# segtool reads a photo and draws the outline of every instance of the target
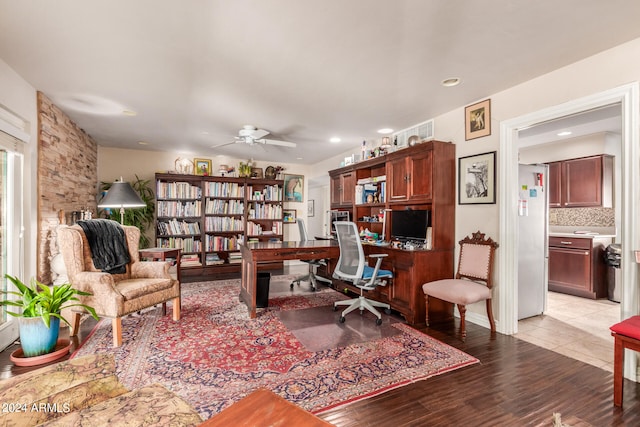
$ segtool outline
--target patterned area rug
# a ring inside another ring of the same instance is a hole
[[[345,296],[326,287],[315,293],[270,295],[269,308],[258,310],[257,319],[249,319],[246,306],[239,302],[239,280],[182,284],[182,319],[173,323],[170,314],[161,317],[161,308],[147,310],[140,315],[127,316],[123,321],[123,346],[112,349],[111,323],[109,319],[102,319],[85,343],[72,357],[102,352],[115,354],[119,379],[130,389],[153,383],[160,383],[183,397],[206,419],[226,408],[259,387],[267,388],[307,410],[316,413],[478,362],[474,357],[438,341],[400,322],[389,325],[400,332],[388,336],[314,352],[307,349],[278,317],[278,312],[326,306],[327,316],[335,317],[331,304]]]

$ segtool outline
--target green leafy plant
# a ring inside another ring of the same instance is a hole
[[[136,226],[140,229],[140,237],[139,246],[141,249],[150,247],[150,239],[145,233],[154,223],[155,201],[154,193],[149,180],[142,180],[136,174],[136,180],[131,183],[132,187],[138,194],[147,206],[143,208],[129,209],[125,209],[124,216],[124,224]],[[106,210],[102,210],[104,217],[120,222],[120,213],[118,209],[110,209]],[[100,186],[101,191],[108,191],[113,182],[106,182],[102,181]]]
[[[75,296],[90,296],[92,294],[75,289],[69,284],[55,285],[51,288],[32,278],[30,285],[29,287],[16,277],[6,274],[5,277],[12,282],[18,291],[3,291],[3,294],[17,296],[16,300],[6,300],[0,301],[1,306],[12,306],[21,308],[21,313],[14,313],[7,310],[7,314],[17,317],[33,318],[41,317],[45,325],[49,328],[51,317],[55,317],[60,319],[69,325],[69,321],[60,315],[62,309],[73,307],[81,307],[88,311],[98,321],[98,316],[92,307],[82,304],[73,302],[80,300]]]

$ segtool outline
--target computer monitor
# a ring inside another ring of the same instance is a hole
[[[391,212],[391,235],[393,239],[405,241],[412,240],[425,240],[427,236],[427,229],[430,225],[430,210],[395,210]]]
[[[350,221],[350,211],[331,210],[328,211],[329,215],[329,229],[331,235],[335,235],[335,231],[334,222],[337,221]]]

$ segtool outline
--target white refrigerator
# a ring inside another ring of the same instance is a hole
[[[546,308],[546,298],[548,282],[548,165],[519,165],[518,200],[518,320],[542,314]]]

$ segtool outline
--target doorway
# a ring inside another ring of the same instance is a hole
[[[518,298],[517,283],[517,188],[512,188],[511,182],[517,182],[518,166],[518,132],[540,123],[617,103],[621,104],[622,128],[622,154],[621,159],[622,181],[620,241],[624,248],[623,259],[628,261],[634,259],[633,248],[640,248],[640,237],[637,232],[638,228],[638,205],[636,192],[640,185],[638,154],[638,120],[639,86],[637,82],[519,117],[501,123],[500,154],[499,165],[502,177],[499,183],[500,239],[501,250],[498,255],[498,275],[500,283],[504,285],[499,295],[498,302],[502,319],[498,322],[498,331],[510,335],[516,333],[518,328],[517,313]],[[638,278],[636,266],[632,262],[623,261],[622,270],[622,287],[624,296],[620,305],[620,317],[625,318],[638,313],[638,293],[634,286]],[[625,375],[635,380],[635,372],[631,377],[636,361],[635,356],[625,358]]]

